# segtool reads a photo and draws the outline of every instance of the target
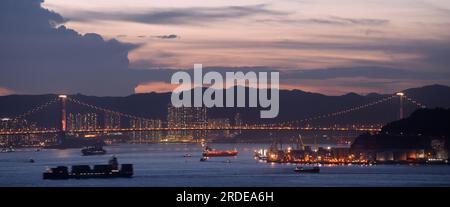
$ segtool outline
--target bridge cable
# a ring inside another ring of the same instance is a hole
[[[334,112],[330,113],[327,113],[311,117],[306,118],[299,120],[287,122],[289,124],[295,124],[297,125],[301,123],[301,122],[312,121],[325,118],[329,118],[346,114],[363,109],[376,105],[383,103],[397,97],[397,95],[391,95],[393,96],[386,97],[369,103],[361,105],[348,108],[347,109]]]
[[[405,100],[406,100],[415,105],[419,108],[426,108],[426,105],[423,104],[410,98],[411,97],[407,97],[405,94],[404,97],[405,95]]]
[[[24,118],[37,112],[42,110],[47,107],[57,102],[58,100],[58,98],[55,98],[43,104],[33,108],[30,110],[24,113],[13,118],[13,120],[23,119]]]
[[[90,108],[108,113],[116,114],[127,118],[140,120],[149,121],[155,121],[152,119],[141,117],[136,116],[119,112],[104,108],[96,106],[86,103],[80,101],[76,99],[70,98],[68,96],[67,100],[80,105],[85,106]]]

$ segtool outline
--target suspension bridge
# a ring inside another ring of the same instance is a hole
[[[12,118],[12,120],[23,119],[36,113],[54,104],[59,104],[60,116],[59,125],[57,128],[45,129],[36,129],[0,130],[0,135],[9,135],[56,134],[60,137],[64,137],[68,133],[107,133],[122,132],[157,131],[173,131],[196,130],[236,130],[243,131],[247,130],[252,131],[264,130],[268,131],[272,130],[277,131],[373,131],[375,132],[380,130],[379,126],[372,126],[362,127],[358,126],[348,127],[324,127],[304,126],[302,124],[321,119],[324,119],[341,116],[357,111],[363,110],[398,98],[400,104],[399,113],[399,118],[402,119],[404,115],[404,102],[408,102],[419,108],[426,108],[426,106],[409,97],[404,93],[400,92],[368,103],[357,106],[347,108],[343,110],[322,114],[293,121],[271,124],[249,124],[234,126],[229,126],[213,127],[206,125],[190,127],[163,127],[168,125],[166,123],[159,127],[150,127],[110,128],[80,129],[67,129],[67,108],[66,106],[68,102],[94,110],[102,112],[114,114],[123,117],[136,120],[147,121],[152,121],[153,119],[120,112],[86,103],[66,95],[61,95],[41,105],[35,107],[24,113]]]

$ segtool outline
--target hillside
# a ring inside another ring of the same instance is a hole
[[[434,109],[420,109],[413,113],[410,117],[389,123],[383,127],[381,133],[372,135],[367,133],[359,136],[352,145],[352,149],[356,150],[366,149],[364,150],[373,149],[371,150],[382,149],[430,149],[432,140],[446,140],[443,142],[447,149],[450,149],[450,109],[436,108]]]
[[[280,111],[279,115],[276,119],[266,120],[262,120],[272,122],[296,120],[318,115],[343,110],[354,106],[363,105],[391,95],[385,94],[377,94],[373,93],[366,95],[359,95],[354,93],[350,93],[340,96],[329,96],[317,93],[306,92],[299,90],[280,90]],[[87,96],[80,94],[71,95],[71,97],[90,104],[138,116],[164,120],[166,118],[167,106],[170,101],[170,93],[146,93],[144,94],[135,94],[124,97],[107,97]],[[364,123],[368,124],[375,123],[387,123],[398,119],[399,103],[398,99],[393,99],[387,102],[345,115],[337,117],[324,119],[320,119],[310,123],[315,124],[326,125],[334,123],[343,124]],[[55,95],[12,95],[0,97],[0,117],[13,117],[41,104],[57,96]],[[450,87],[439,85],[432,85],[419,88],[406,89],[405,92],[409,97],[430,107],[450,107]],[[259,109],[255,108],[213,108],[208,110],[208,117],[216,118],[219,117],[226,117],[232,119],[236,113],[241,113],[243,119],[248,122],[260,122],[259,117]],[[57,110],[57,105],[52,105],[51,107],[30,117],[30,121],[36,121],[46,126],[51,126],[56,124]],[[85,108],[68,103],[68,111],[73,113],[88,111]],[[417,106],[406,101],[404,108],[407,116],[418,108]]]

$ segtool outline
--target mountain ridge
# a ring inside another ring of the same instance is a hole
[[[252,123],[293,121],[343,110],[353,107],[370,103],[379,99],[391,96],[393,94],[378,94],[372,93],[365,95],[350,93],[338,96],[330,96],[318,93],[313,93],[296,89],[294,90],[280,90],[280,115],[274,119],[260,120],[259,115],[260,108],[214,108],[208,109],[208,117],[213,118],[228,118],[232,121],[235,114],[240,113],[243,120]],[[167,92],[163,93],[151,92],[147,93],[132,94],[124,97],[107,96],[103,97],[78,94],[70,95],[71,97],[90,104],[117,111],[142,117],[165,120],[171,93]],[[365,110],[354,112],[350,115],[346,115],[326,120],[318,120],[310,123],[319,125],[340,124],[383,124],[398,119],[399,103],[395,98],[386,103],[379,104],[375,110]],[[53,98],[56,98],[57,94],[29,95],[16,95],[0,96],[0,117],[12,117],[24,113],[34,107],[44,103]],[[406,89],[402,91],[409,97],[431,108],[439,107],[446,108],[450,108],[450,87],[436,84],[419,87]],[[29,118],[31,121],[42,122],[45,126],[49,126],[57,124],[58,108],[57,104],[51,106],[47,109]],[[68,111],[74,113],[83,113],[88,111],[82,107],[75,106],[69,103]],[[418,107],[408,102],[404,106],[406,116],[416,110]]]

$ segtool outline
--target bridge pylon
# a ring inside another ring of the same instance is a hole
[[[60,101],[60,121],[59,132],[57,135],[57,140],[58,144],[62,144],[65,142],[66,136],[67,123],[66,114],[66,105],[67,95],[59,95],[58,97]]]
[[[395,94],[398,96],[399,96],[400,103],[398,104],[400,104],[399,115],[399,119],[403,119],[404,117],[403,101],[405,94],[403,92],[399,92]]]

